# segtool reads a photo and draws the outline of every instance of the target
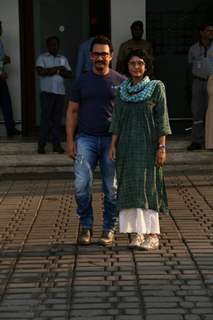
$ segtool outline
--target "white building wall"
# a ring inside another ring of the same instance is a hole
[[[145,37],[146,15],[146,0],[111,0],[111,27],[112,41],[114,49],[113,67],[115,67],[116,60],[119,47],[121,43],[131,38],[131,34],[130,27],[133,21],[138,20],[142,20],[144,24],[144,39]]]
[[[19,11],[18,0],[0,0],[0,20],[2,21],[3,31],[2,39],[4,44],[6,54],[11,57],[11,64],[6,66],[6,71],[8,74],[8,79],[7,81],[9,88],[12,101],[13,107],[14,120],[19,123],[21,122],[21,88],[20,65],[20,42],[19,19]],[[1,136],[5,134],[5,128],[3,124],[0,124],[0,134]],[[0,113],[0,120],[4,119]]]

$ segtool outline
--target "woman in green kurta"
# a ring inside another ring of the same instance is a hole
[[[131,52],[127,59],[128,70],[130,78],[122,83],[119,89],[112,118],[110,130],[112,133],[112,141],[109,155],[110,159],[116,160],[117,183],[118,187],[117,206],[119,213],[120,232],[136,233],[136,234],[129,246],[138,246],[144,249],[157,249],[159,246],[159,240],[157,235],[160,231],[158,213],[168,213],[167,197],[163,175],[162,167],[166,159],[166,135],[171,133],[168,116],[164,83],[158,80],[150,80],[153,68],[149,56],[144,52],[138,49]]]

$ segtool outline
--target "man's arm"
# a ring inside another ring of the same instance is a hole
[[[76,148],[74,139],[75,133],[77,127],[79,110],[79,103],[71,101],[70,101],[68,106],[66,118],[66,127],[67,145],[67,155],[72,158],[75,159],[76,153]]]
[[[65,78],[70,79],[72,76],[72,72],[71,70],[67,70],[65,67],[61,66],[57,67],[55,67],[59,70],[57,74],[58,74]]]
[[[37,67],[36,68],[37,72],[39,76],[48,76],[59,75],[65,78],[71,78],[72,76],[72,72],[71,70],[67,70],[64,66],[57,66],[49,68],[44,68],[39,66]]]
[[[42,77],[47,76],[52,76],[56,74],[59,74],[59,69],[56,68],[58,67],[44,68],[40,66],[37,66],[36,68],[38,75]]]

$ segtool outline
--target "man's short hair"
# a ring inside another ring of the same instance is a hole
[[[205,22],[201,24],[198,26],[198,31],[203,31],[208,27],[210,26],[213,27],[213,23],[211,22]]]
[[[109,38],[105,36],[101,35],[100,36],[96,36],[93,40],[90,47],[90,52],[92,52],[93,48],[93,46],[97,44],[104,45],[108,45],[110,50],[110,53],[114,52],[113,51],[113,47],[111,42]]]
[[[133,29],[135,27],[141,27],[143,30],[143,22],[140,20],[136,20],[138,21],[134,21],[131,25],[131,29]]]
[[[57,41],[58,45],[60,44],[60,41],[58,37],[56,36],[51,36],[46,39],[46,43],[47,45],[52,41],[54,40]]]

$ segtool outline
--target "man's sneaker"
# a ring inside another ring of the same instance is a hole
[[[144,236],[139,234],[137,234],[137,236],[136,234],[130,243],[129,242],[129,247],[139,247],[143,244],[144,240]]]
[[[60,153],[58,154],[63,154],[65,152],[63,148],[62,148],[60,144],[56,145],[54,145],[53,148],[53,152]]]
[[[156,236],[152,236],[148,235],[145,239],[143,243],[140,247],[141,249],[146,250],[154,250],[159,248],[159,238]]]
[[[103,231],[103,233],[102,234],[99,243],[100,241],[100,244],[104,245],[108,245],[113,243],[114,239],[114,232],[112,231]]]
[[[83,245],[87,245],[91,244],[92,234],[92,230],[89,228],[84,228],[84,226],[81,230],[78,241],[79,244]]]
[[[202,149],[202,145],[198,143],[192,142],[187,148],[188,151],[201,150]]]

